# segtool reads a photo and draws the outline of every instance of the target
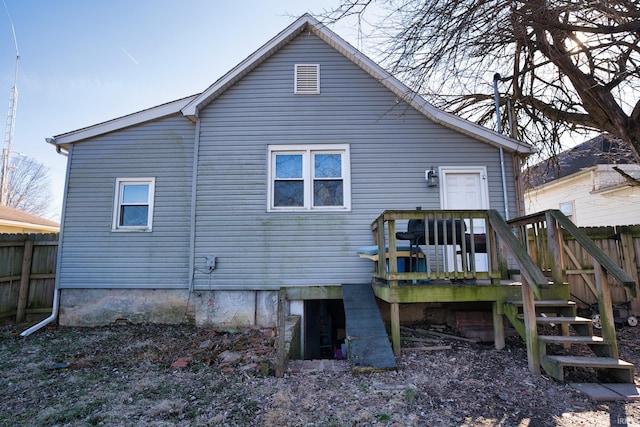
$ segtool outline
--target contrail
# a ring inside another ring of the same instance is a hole
[[[138,63],[134,57],[120,45],[119,44],[120,49],[137,65],[138,65]]]

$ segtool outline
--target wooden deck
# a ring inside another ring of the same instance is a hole
[[[529,370],[540,374],[541,369],[562,382],[564,367],[580,367],[598,368],[623,383],[633,381],[633,365],[619,359],[609,284],[610,279],[619,282],[632,297],[636,295],[636,282],[558,210],[551,210],[506,222],[496,211],[442,211],[384,211],[371,225],[375,245],[357,249],[359,256],[373,261],[372,284],[368,292],[389,305],[392,347],[395,356],[400,356],[400,309],[403,304],[420,303],[455,303],[484,302],[492,306],[495,348],[504,348],[504,318],[508,319],[526,343]],[[593,336],[591,320],[576,315],[576,303],[571,300],[570,287],[566,279],[567,269],[564,250],[566,236],[571,236],[590,258],[593,272],[592,291],[596,294],[601,322],[601,337]],[[290,299],[343,298],[344,286],[335,285],[299,289],[291,288],[283,292]],[[546,355],[546,346],[551,343],[569,348],[573,345],[587,346],[594,355],[580,357],[559,357]],[[538,335],[538,325],[553,322],[561,327],[561,336]],[[519,272],[520,282],[505,280],[515,269]],[[373,308],[362,311],[358,306],[351,311],[360,314]]]
[[[485,302],[492,303],[494,342],[496,349],[502,349],[505,345],[505,336],[503,323],[504,303],[522,300],[522,286],[520,282],[507,281],[503,280],[498,285],[489,280],[478,280],[475,284],[453,283],[449,281],[441,281],[424,284],[416,284],[391,286],[386,284],[373,284],[372,287],[377,298],[390,304],[391,308],[391,336],[394,352],[397,356],[400,351],[400,327],[399,323],[400,313],[400,304],[413,303],[449,303],[472,302]],[[550,300],[570,300],[569,284],[559,284],[540,289],[543,299]]]
[[[501,280],[499,284],[493,284],[488,280],[479,280],[474,284],[454,283],[444,281],[422,284],[411,284],[395,286],[390,286],[386,284],[373,284],[374,294],[380,299],[388,303],[418,303],[423,302],[448,303],[486,301],[491,302],[516,301],[522,298],[521,282]],[[545,299],[569,299],[569,287],[566,283],[562,285],[554,285],[541,289]]]

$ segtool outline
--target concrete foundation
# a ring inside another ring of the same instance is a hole
[[[222,329],[237,329],[254,326],[263,327],[275,327],[277,323],[277,305],[278,295],[277,291],[196,291],[193,298],[196,326],[212,326]]]
[[[66,326],[102,326],[118,322],[141,323],[153,323],[174,324],[192,321],[193,316],[188,309],[189,292],[185,290],[131,289],[62,289],[60,299],[59,324]]]
[[[62,289],[61,294],[59,316],[59,324],[65,326],[102,326],[119,322],[175,324],[195,321],[197,326],[209,326],[219,329],[235,330],[250,327],[275,327],[277,323],[277,305],[278,293],[274,291],[198,291],[191,294],[186,290],[130,289]]]

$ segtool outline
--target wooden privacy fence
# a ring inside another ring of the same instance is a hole
[[[541,270],[551,277],[555,266],[560,266],[562,270],[562,276],[558,280],[569,283],[572,296],[581,306],[595,305],[598,301],[594,264],[592,256],[580,242],[566,230],[562,229],[562,250],[556,254],[551,250],[547,241],[548,237],[547,227],[549,222],[544,219],[544,213],[530,215],[521,219],[510,220],[510,224],[515,225],[522,223],[528,223],[527,237],[529,253]],[[635,287],[638,297],[634,297],[628,288],[610,274],[606,276],[612,303],[615,306],[630,302],[632,314],[640,315],[640,292],[638,292],[639,277],[640,243],[640,225],[619,226],[579,227],[580,232],[588,237],[616,265],[626,272],[635,283]]]
[[[635,281],[637,290],[639,280],[638,267],[640,256],[640,225],[621,226],[585,227],[579,228],[583,232]],[[565,234],[564,239],[564,252],[566,267],[566,280],[570,285],[571,293],[580,303],[593,304],[597,302],[594,292],[595,288],[594,275],[594,267],[589,257],[575,240]],[[613,278],[608,277],[612,302],[614,306],[627,302],[631,302],[631,310],[635,315],[640,315],[640,292],[638,292],[639,297],[632,298],[628,290]]]
[[[0,234],[0,324],[17,324],[36,321],[49,315],[52,309],[55,284],[55,274],[58,245],[58,233],[51,234]]]

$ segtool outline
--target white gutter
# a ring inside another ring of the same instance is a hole
[[[189,285],[189,292],[193,291],[194,284],[195,264],[195,229],[196,207],[197,183],[199,154],[200,136],[200,129],[201,123],[196,111],[196,122],[194,146],[192,173],[191,204],[190,211],[190,235],[189,258],[189,277],[188,281]]]
[[[56,264],[56,274],[54,290],[53,306],[51,315],[45,319],[27,329],[20,334],[21,337],[26,337],[57,319],[59,310],[60,293],[59,284],[59,275],[61,270],[62,248],[63,235],[67,196],[70,165],[71,164],[70,157],[72,153],[73,145],[70,144],[66,154],[60,152],[57,145],[56,151],[70,158],[67,161],[66,176],[63,195],[63,199],[61,217],[61,224],[58,242],[58,248]],[[51,143],[55,143],[54,138],[47,138],[47,142]]]

